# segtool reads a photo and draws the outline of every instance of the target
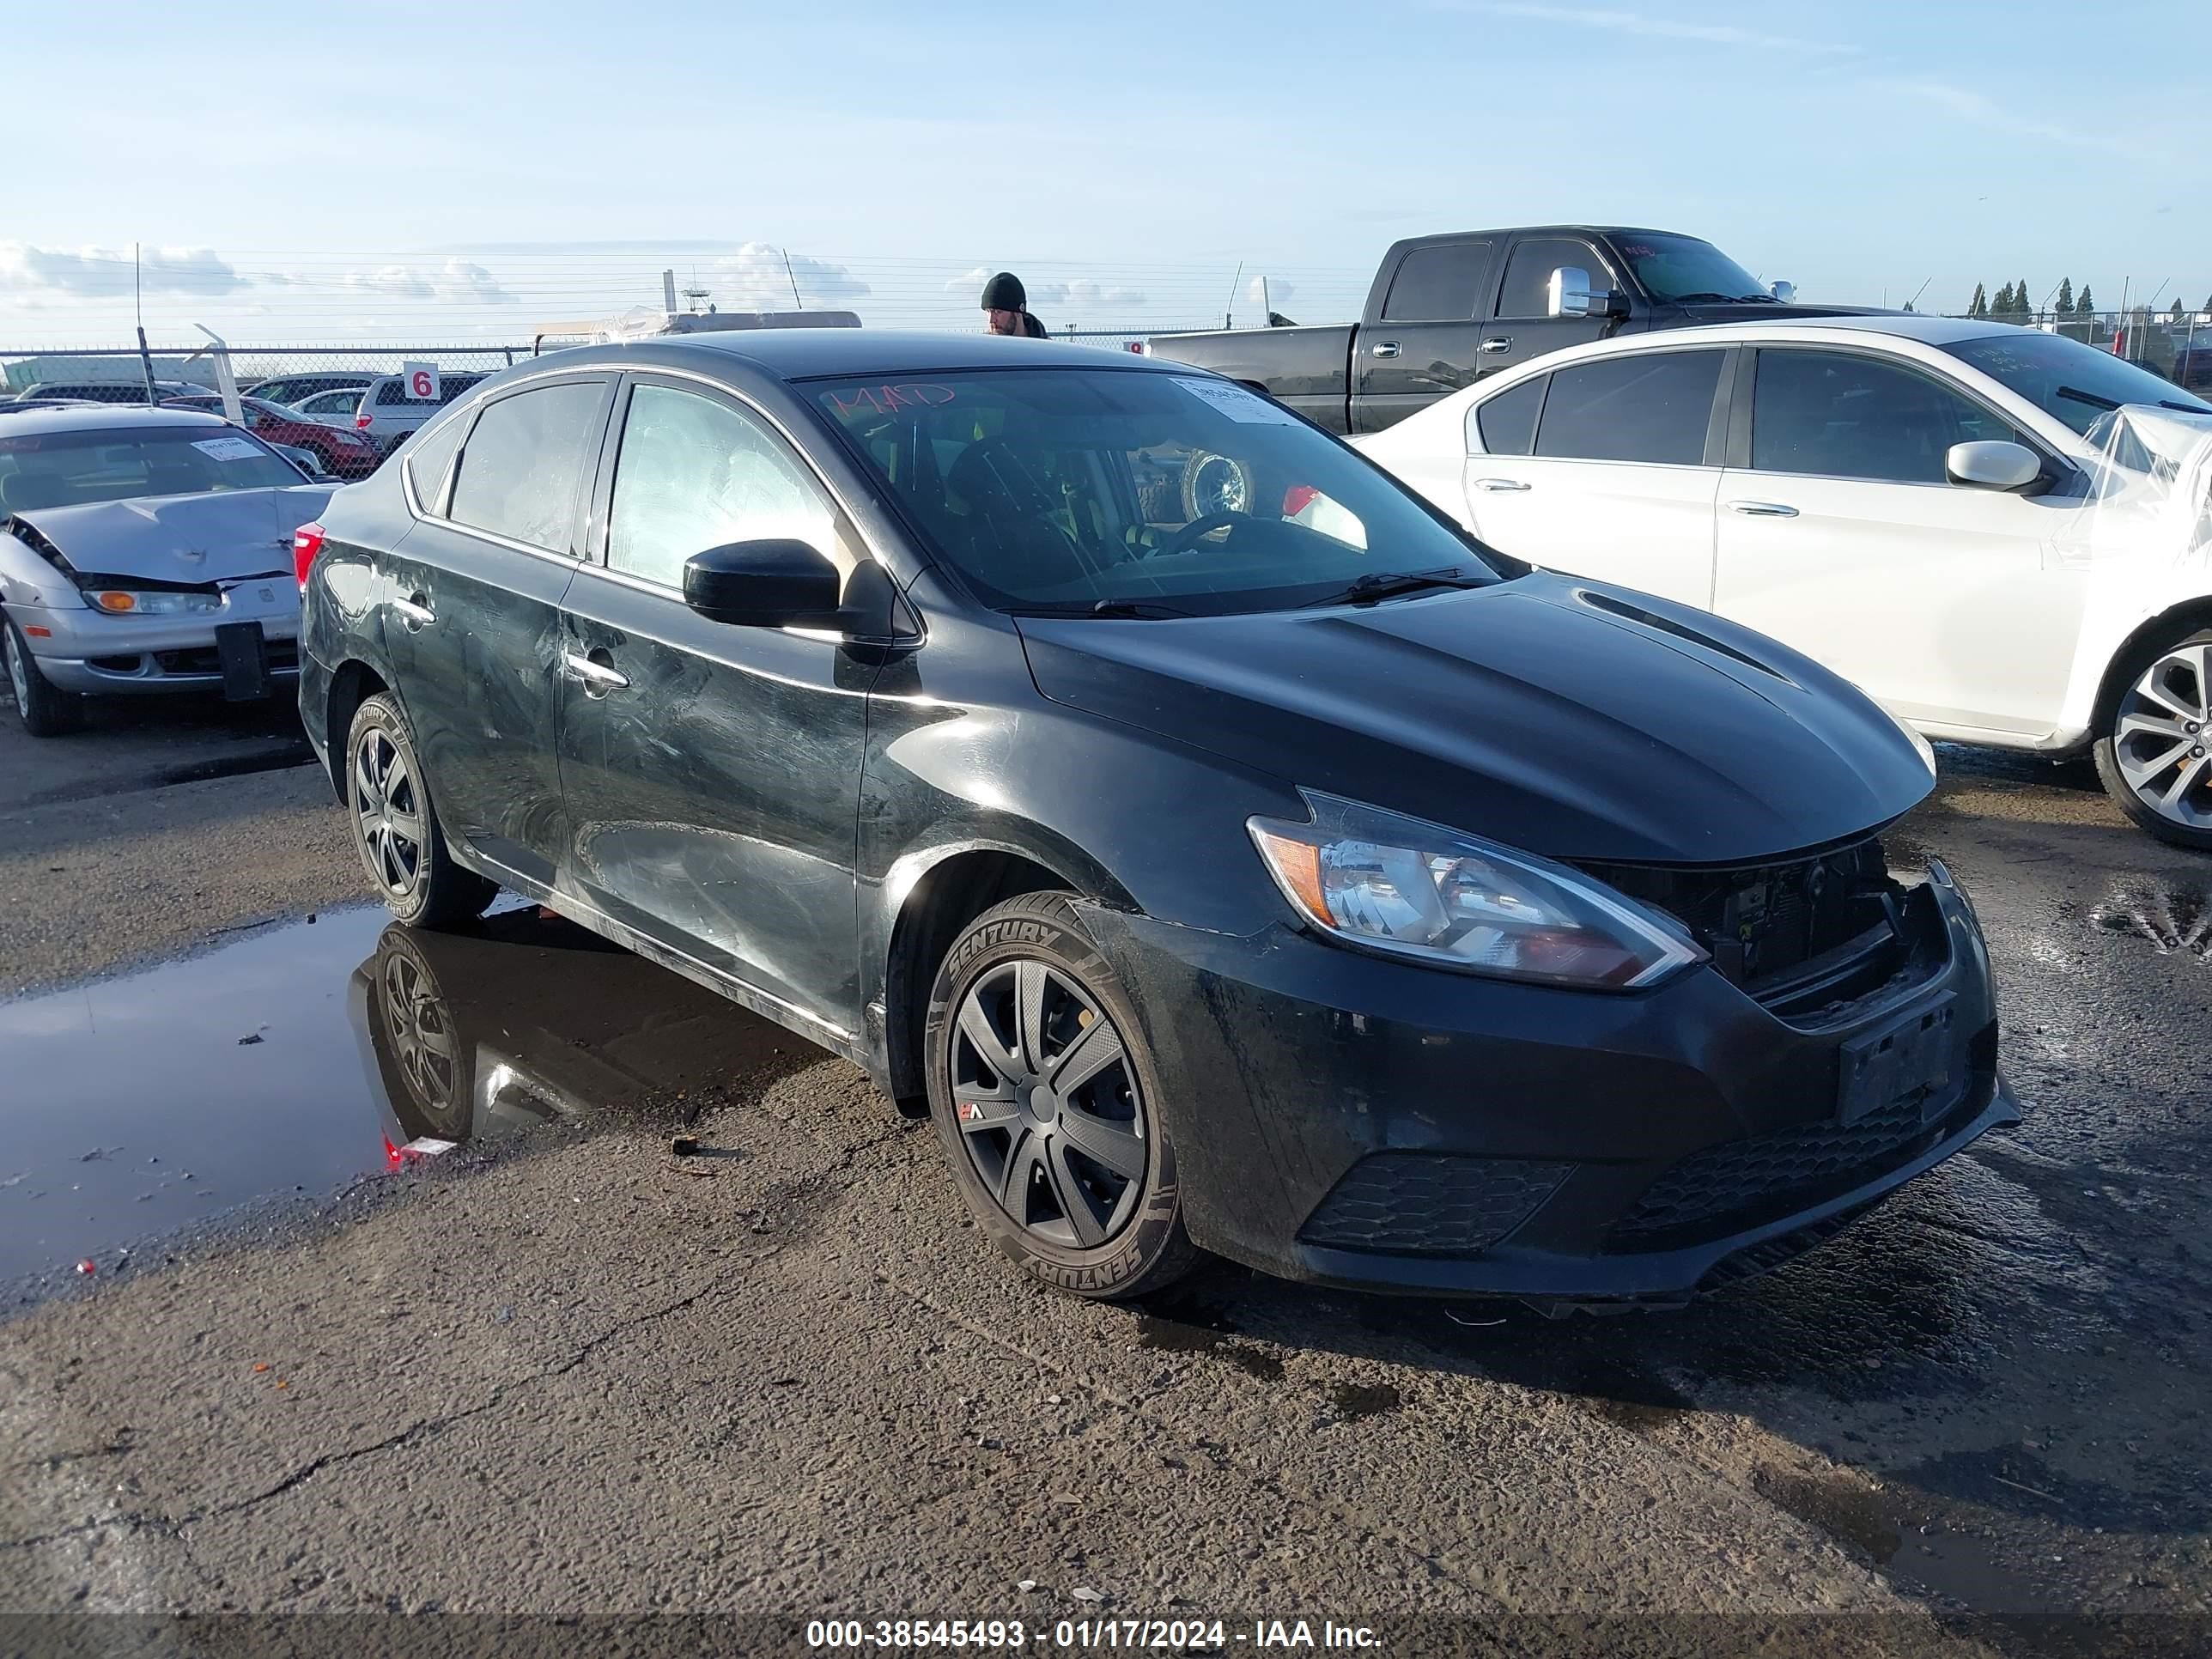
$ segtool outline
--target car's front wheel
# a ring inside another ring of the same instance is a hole
[[[2101,782],[2122,811],[2137,825],[2172,845],[2212,851],[2212,629],[2146,649],[2124,667],[2123,686],[2106,730],[2100,735],[2094,755]]]
[[[1156,1108],[1163,1087],[1125,993],[1064,895],[1039,892],[1007,900],[975,919],[946,954],[933,985],[925,1029],[930,1107],[961,1194],[986,1234],[1034,1278],[1062,1291],[1106,1300],[1133,1297],[1159,1290],[1187,1273],[1200,1258],[1183,1224],[1175,1156]]]
[[[412,737],[400,709],[389,696],[380,693],[363,701],[354,716],[347,744],[347,793],[357,852],[386,907],[404,923],[435,927],[466,921],[482,914],[498,890],[494,884],[453,861],[428,789]]]
[[[0,617],[0,656],[3,654],[11,702],[24,729],[30,735],[41,738],[59,735],[77,729],[82,720],[83,697],[53,686],[37,667],[14,620]]]

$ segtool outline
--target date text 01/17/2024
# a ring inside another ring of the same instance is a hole
[[[1377,1650],[1383,1644],[1370,1627],[1304,1620],[1255,1620],[1241,1629],[1219,1620],[1097,1619],[1060,1620],[1032,1633],[1021,1620],[810,1620],[804,1633],[809,1648],[887,1649],[968,1648],[1020,1650],[1029,1645],[1073,1650],[1227,1650],[1235,1646],[1261,1649]]]

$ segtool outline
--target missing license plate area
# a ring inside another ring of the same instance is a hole
[[[229,701],[247,701],[268,697],[271,689],[266,638],[260,622],[246,622],[219,625],[215,630],[216,644],[222,673],[224,695]]]
[[[1917,1093],[1924,1103],[1943,1098],[1956,1061],[1955,999],[1949,993],[1936,1001],[1921,1006],[1881,1029],[1848,1040],[1839,1050],[1838,1122],[1853,1125],[1873,1111]]]

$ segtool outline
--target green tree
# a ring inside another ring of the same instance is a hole
[[[2178,325],[2185,321],[2185,308],[2183,303],[2177,296],[2172,303],[2169,313],[2169,322]]]
[[[1990,301],[1989,314],[1996,319],[2008,319],[2012,309],[2013,301],[2012,288],[2008,283],[1999,289]]]
[[[2090,286],[2085,283],[2080,292],[2075,313],[2078,318],[2087,319],[2094,315],[2095,307]]]
[[[2075,305],[2074,292],[2069,277],[2063,277],[2058,289],[2056,301],[2056,314],[2062,318],[2072,315]]]
[[[1977,283],[1968,307],[1967,317],[1973,319],[1981,319],[1988,317],[1990,309],[1984,284]]]
[[[2024,324],[2032,319],[2032,299],[2023,278],[2014,285],[2014,311],[2015,321]]]

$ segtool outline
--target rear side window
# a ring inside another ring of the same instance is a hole
[[[1496,456],[1525,456],[1533,453],[1539,410],[1542,405],[1549,376],[1539,375],[1480,404],[1475,412],[1480,451]]]
[[[700,552],[739,541],[790,538],[805,543],[846,569],[853,563],[840,543],[836,509],[819,484],[777,435],[746,413],[718,399],[646,382],[633,389],[618,458],[609,521],[607,562],[611,568],[680,589],[684,562]]]
[[[1475,316],[1492,270],[1492,248],[1488,243],[1454,243],[1413,249],[1404,258],[1391,283],[1382,313],[1383,321],[1468,320]]]
[[[466,416],[445,422],[434,430],[426,432],[409,445],[404,463],[416,500],[425,513],[439,516],[447,470],[468,423]]]
[[[1713,349],[1628,355],[1554,370],[1538,432],[1535,453],[1540,457],[1693,465],[1703,462],[1708,427],[1724,352]]]
[[[597,434],[597,415],[605,393],[604,381],[562,383],[512,394],[484,407],[461,453],[447,515],[453,520],[533,546],[571,556],[574,507],[588,447]]]
[[[1507,266],[1497,314],[1502,319],[1540,319],[1548,316],[1548,283],[1553,270],[1565,267],[1579,268],[1587,272],[1594,286],[1611,286],[1609,269],[1591,245],[1580,240],[1547,239],[1523,240],[1514,248]]]

